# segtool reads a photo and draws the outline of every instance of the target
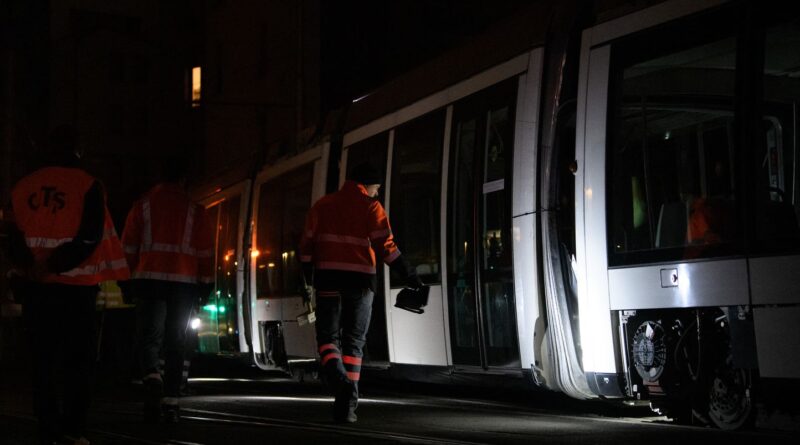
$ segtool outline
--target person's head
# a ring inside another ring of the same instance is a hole
[[[187,180],[190,168],[188,158],[177,154],[171,154],[164,158],[160,165],[159,180],[163,182],[183,184]]]
[[[67,167],[75,167],[79,165],[83,152],[77,132],[70,124],[64,124],[55,128],[49,133],[46,141],[43,147],[43,156],[42,163]]]
[[[347,179],[351,180],[363,185],[367,190],[367,194],[371,197],[377,197],[381,185],[382,179],[380,172],[369,163],[362,163],[355,166],[348,175]]]

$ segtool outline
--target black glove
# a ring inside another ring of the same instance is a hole
[[[424,285],[417,275],[415,268],[410,265],[402,254],[389,265],[392,272],[397,279],[403,279],[405,282],[407,287],[414,289],[419,289]]]
[[[409,274],[406,280],[406,287],[413,289],[418,289],[423,288],[424,284],[416,273],[412,273],[410,274]]]

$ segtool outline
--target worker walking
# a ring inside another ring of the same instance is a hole
[[[131,271],[131,280],[121,285],[123,292],[133,296],[136,302],[138,356],[145,393],[144,413],[145,421],[156,422],[163,417],[164,422],[175,423],[180,417],[178,401],[181,387],[187,329],[194,304],[202,293],[210,293],[213,285],[213,228],[209,222],[204,208],[190,199],[185,187],[187,167],[180,159],[172,158],[163,164],[163,182],[155,186],[134,204],[127,217],[122,240]],[[162,346],[165,360],[163,381],[159,368],[159,356]]]
[[[355,167],[339,191],[322,198],[313,205],[307,216],[300,246],[300,257],[306,283],[313,283],[313,291],[316,292],[317,314],[316,326],[318,349],[324,374],[335,395],[333,418],[337,422],[354,423],[357,419],[358,385],[363,354],[376,286],[376,255],[406,279],[410,287],[418,288],[422,286],[421,280],[407,264],[394,242],[389,221],[380,202],[376,199],[381,182],[381,174],[367,163]]]
[[[45,165],[19,181],[12,191],[9,255],[16,272],[15,298],[22,299],[23,315],[30,339],[33,358],[34,408],[39,421],[41,443],[65,443],[88,444],[86,437],[87,418],[91,395],[96,352],[95,301],[101,281],[128,279],[129,272],[120,242],[105,203],[105,192],[100,182],[80,168],[78,136],[70,126],[62,126],[51,132],[43,158]]]

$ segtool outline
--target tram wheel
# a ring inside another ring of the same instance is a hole
[[[733,430],[748,426],[753,422],[755,412],[751,395],[752,389],[752,371],[743,369],[735,369],[730,367],[730,357],[725,364],[717,369],[709,387],[708,417],[716,427],[726,430]]]

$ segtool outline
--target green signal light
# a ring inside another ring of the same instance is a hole
[[[226,310],[225,306],[219,306],[218,309],[219,313],[225,313],[226,311]]]
[[[224,308],[220,307],[219,309],[216,305],[210,304],[209,305],[203,306],[203,308],[202,309],[209,312],[215,313],[220,309],[222,309],[221,312],[224,312]]]

